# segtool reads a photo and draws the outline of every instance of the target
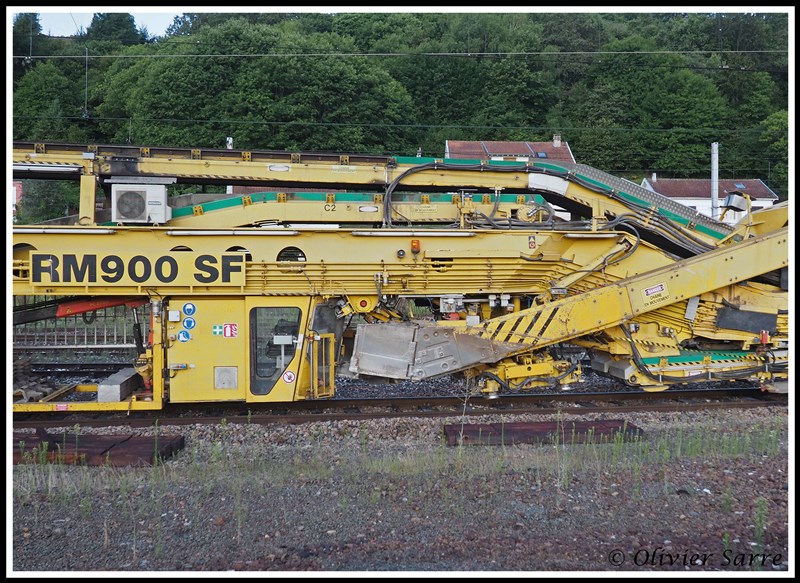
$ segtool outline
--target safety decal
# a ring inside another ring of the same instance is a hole
[[[212,335],[217,336],[221,336],[227,338],[238,338],[238,324],[234,323],[226,323],[219,325],[212,325]]]
[[[659,303],[669,298],[670,296],[666,283],[661,283],[645,288],[641,292],[644,300],[643,307],[648,307]]]

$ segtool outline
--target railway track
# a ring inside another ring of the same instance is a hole
[[[52,377],[57,378],[63,375],[84,375],[91,377],[98,375],[110,375],[130,365],[126,363],[108,363],[103,362],[99,363],[31,363],[29,372],[47,377]]]
[[[788,395],[765,393],[755,388],[740,389],[691,390],[667,391],[658,394],[606,392],[563,394],[510,395],[497,400],[486,400],[476,397],[467,399],[455,397],[417,397],[378,399],[334,399],[322,401],[306,401],[261,407],[250,404],[232,405],[172,405],[166,410],[152,413],[136,412],[129,415],[114,413],[48,415],[45,419],[37,415],[14,415],[13,429],[39,428],[43,429],[77,425],[84,427],[125,427],[129,428],[172,425],[217,424],[222,422],[238,424],[296,424],[321,421],[360,420],[399,417],[475,417],[498,414],[511,417],[527,414],[550,415],[559,413],[582,414],[608,413],[613,414],[648,411],[667,412],[700,410],[788,406]]]

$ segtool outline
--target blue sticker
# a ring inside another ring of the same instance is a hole
[[[189,316],[193,316],[196,312],[196,308],[195,304],[187,302],[183,305],[182,309],[185,315]]]
[[[178,334],[178,339],[182,342],[188,342],[191,338],[191,336],[189,332],[184,330],[181,330]]]
[[[182,324],[185,329],[190,330],[196,327],[196,320],[193,318],[188,317],[184,319]]]

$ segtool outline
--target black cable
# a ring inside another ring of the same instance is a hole
[[[650,372],[646,365],[645,365],[626,325],[623,324],[619,325],[630,344],[634,363],[638,371],[647,377],[660,383],[666,382],[681,383],[692,382],[691,378],[685,377],[677,377],[669,375],[656,375]],[[781,365],[771,365],[765,362],[765,366],[750,367],[736,371],[723,371],[710,373],[710,378],[718,380],[724,380],[739,379],[744,380],[752,375],[762,371],[771,372],[775,369],[779,369]]]
[[[657,232],[675,245],[697,255],[714,249],[715,247],[699,239],[689,232],[676,226],[672,221],[665,217],[660,209],[656,209],[655,215],[652,214],[653,208],[626,199],[618,195],[613,189],[598,186],[570,172],[542,168],[528,165],[488,166],[484,164],[461,164],[431,162],[409,168],[393,180],[387,187],[384,202],[384,227],[394,227],[392,216],[394,210],[392,194],[403,179],[412,174],[428,170],[485,171],[489,169],[493,172],[518,172],[542,174],[557,177],[577,184],[584,188],[608,197],[632,210],[631,215],[623,215],[629,220],[621,221],[622,214],[610,222],[614,225],[624,224],[632,229],[635,223],[639,228]],[[524,221],[515,222],[509,217],[507,226],[502,226],[493,220],[494,210],[489,217],[480,213],[486,222],[493,228],[532,228],[530,223],[523,225]],[[409,218],[399,215],[411,225]],[[471,221],[471,225],[478,226],[479,222]],[[499,201],[499,195],[495,204],[495,209]],[[646,227],[646,220],[651,225]]]
[[[493,380],[498,383],[501,387],[507,391],[510,391],[511,389],[508,383],[500,378],[496,375],[487,371],[484,371],[477,375],[476,379],[487,378]]]
[[[386,193],[384,200],[384,225],[390,228],[393,227],[392,214],[394,210],[392,202],[392,194],[402,180],[409,175],[426,170],[438,170],[485,171],[488,167],[483,164],[458,164],[448,163],[432,162],[415,166],[406,170],[398,176],[387,186]],[[492,166],[490,171],[509,172],[548,173],[552,171],[526,165],[514,165],[512,166]]]

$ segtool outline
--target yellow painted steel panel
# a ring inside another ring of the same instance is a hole
[[[204,402],[245,400],[247,372],[247,323],[244,303],[227,298],[174,297],[164,311],[168,342],[166,367],[170,371],[169,390],[169,402]],[[236,372],[225,376],[226,382],[218,383],[221,366]]]

